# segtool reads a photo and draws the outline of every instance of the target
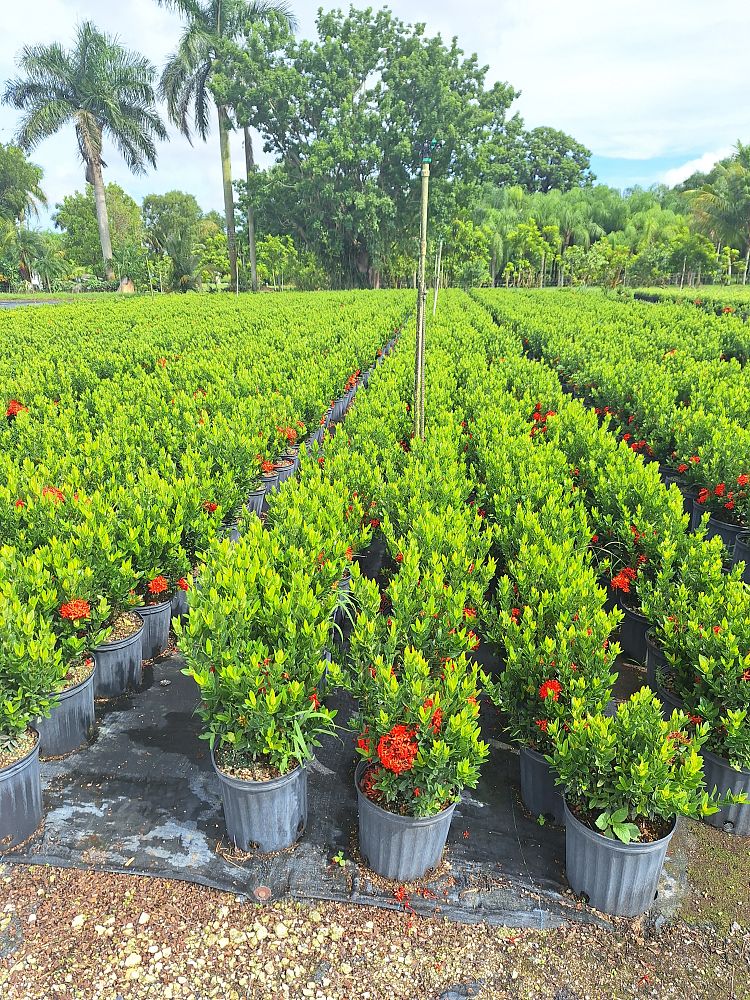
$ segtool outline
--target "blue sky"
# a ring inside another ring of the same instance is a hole
[[[619,187],[660,182],[677,183],[697,165],[706,167],[728,153],[737,140],[750,141],[750,100],[747,71],[750,36],[750,5],[744,0],[573,0],[537,0],[533,3],[508,0],[392,0],[391,9],[405,21],[425,21],[431,34],[456,35],[465,51],[476,52],[489,67],[489,80],[506,80],[522,93],[515,107],[529,126],[548,125],[567,131],[593,151],[592,165],[599,181]],[[106,5],[99,0],[29,0],[3,10],[0,80],[13,76],[15,55],[23,44],[71,40],[76,22],[87,18],[146,55],[160,68],[179,34],[176,16],[150,0],[123,0]],[[179,188],[195,193],[204,209],[221,208],[217,139],[214,132],[207,143],[191,147],[179,136],[160,148],[159,168],[145,177],[133,177],[110,149],[106,175],[140,200],[145,194]],[[44,187],[52,204],[83,184],[82,168],[76,157],[72,130],[43,143],[32,156],[45,169]],[[303,35],[312,35],[319,2],[292,2]],[[0,106],[0,143],[12,140],[16,113]],[[238,177],[244,164],[239,138],[232,149]],[[325,8],[344,6],[323,2]]]

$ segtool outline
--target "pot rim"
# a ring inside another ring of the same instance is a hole
[[[519,751],[519,755],[524,752],[536,760],[541,761],[551,767],[551,766],[545,755],[524,743],[520,745]]]
[[[35,743],[31,750],[22,758],[0,768],[0,781],[21,770],[30,763],[33,757],[38,755],[40,747],[40,738],[38,733],[32,726],[28,726],[27,730],[33,734],[35,738]]]
[[[212,765],[220,780],[234,787],[260,791],[268,789],[272,790],[291,782],[307,772],[308,765],[313,758],[309,759],[286,774],[273,778],[260,781],[249,779],[242,779],[228,774],[220,769],[216,762],[215,749],[210,751]]]
[[[713,762],[722,765],[735,774],[747,776],[750,779],[750,769],[746,768],[734,768],[725,757],[714,753],[702,747],[700,751],[700,755],[705,758],[707,757]]]
[[[154,604],[139,606],[133,609],[138,614],[141,616],[146,615],[156,614],[168,607],[171,609],[171,596],[168,600]]]
[[[96,666],[95,662],[90,672],[84,680],[70,687],[61,689],[52,693],[52,697],[57,697],[60,701],[68,699],[78,693],[94,678],[96,671]]]
[[[95,647],[91,651],[91,655],[95,657],[98,651],[105,652],[122,648],[129,644],[133,643],[142,634],[144,627],[144,623],[142,619],[137,630],[129,636],[112,642],[105,642]]]
[[[564,812],[566,824],[569,821],[585,833],[615,851],[621,851],[625,853],[650,853],[656,851],[662,846],[669,843],[677,827],[678,815],[672,818],[670,831],[658,840],[646,842],[634,841],[627,844],[617,839],[612,839],[582,823],[570,810],[566,797],[563,795]]]
[[[354,778],[354,784],[358,799],[358,806],[364,801],[368,807],[371,807],[379,813],[385,816],[398,825],[416,827],[424,827],[436,824],[447,816],[451,816],[458,802],[452,802],[438,813],[425,817],[404,816],[382,808],[367,797],[362,791],[359,784],[359,780],[366,769],[372,762],[361,758],[355,767]]]

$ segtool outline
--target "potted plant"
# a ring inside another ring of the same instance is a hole
[[[327,663],[322,654],[331,630],[312,570],[288,569],[282,564],[286,557],[257,519],[251,519],[237,544],[219,540],[210,547],[201,571],[202,587],[190,589],[188,622],[174,624],[187,664],[186,673],[196,681],[201,696],[198,712],[204,724],[203,739],[209,740],[213,764],[220,782],[228,835],[240,850],[247,851],[254,845],[266,853],[291,846],[303,832],[307,817],[307,765],[321,736],[332,732],[335,714],[319,703],[319,685]]]
[[[750,512],[750,492],[748,488],[750,476],[743,472],[736,477],[736,483],[721,481],[701,486],[695,499],[695,510],[694,527],[698,525],[707,511],[709,515],[706,534],[708,538],[718,535],[722,540],[730,553],[734,550],[738,538],[747,532]]]
[[[706,791],[700,751],[710,728],[704,724],[689,729],[688,715],[675,711],[667,721],[662,717],[661,704],[648,688],[642,688],[619,706],[615,716],[584,713],[576,709],[567,726],[555,721],[548,727],[554,746],[549,758],[565,797],[566,875],[575,894],[585,896],[591,906],[612,915],[634,917],[646,911],[653,902],[669,844],[679,815],[702,817],[716,812],[719,804]]]
[[[4,639],[0,646],[0,854],[29,839],[41,821],[43,813],[39,760],[39,738],[33,727],[35,720],[49,713],[50,692],[61,668],[61,653],[54,633],[46,618],[37,615],[35,609],[24,604],[15,596],[3,593],[0,603],[0,632]]]
[[[366,864],[381,876],[402,882],[417,879],[439,866],[455,807],[463,789],[476,787],[481,764],[489,754],[489,747],[480,740],[478,696],[478,667],[463,654],[454,660],[447,660],[441,673],[433,672],[423,654],[408,646],[397,665],[378,656],[372,664],[360,664],[344,683],[359,700],[359,710],[351,724],[359,734],[357,749],[360,759],[355,771],[359,821],[359,850]]]

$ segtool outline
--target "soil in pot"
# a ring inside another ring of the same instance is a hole
[[[0,854],[22,843],[30,837],[41,823],[43,812],[39,757],[39,741],[37,733],[28,729],[18,740],[13,749],[0,750]]]
[[[95,665],[93,658],[89,657],[74,666],[67,675],[64,688],[56,693],[57,703],[52,707],[48,718],[38,718],[33,725],[39,735],[39,753],[44,757],[59,757],[75,751],[88,743],[95,731],[94,687]]]

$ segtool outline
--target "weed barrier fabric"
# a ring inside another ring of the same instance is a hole
[[[403,908],[393,895],[397,886],[375,877],[355,861],[357,816],[353,777],[356,758],[352,737],[345,732],[321,746],[309,774],[309,823],[298,845],[275,855],[238,854],[226,839],[218,781],[211,766],[207,742],[199,740],[200,721],[194,714],[197,692],[193,681],[181,673],[182,659],[174,655],[145,670],[143,689],[114,701],[97,703],[98,736],[90,746],[66,758],[42,764],[46,821],[28,843],[4,856],[3,860],[183,879],[245,896],[251,901],[269,901],[288,895],[305,900],[327,900]],[[574,920],[595,920],[592,912],[577,906],[564,881],[564,834],[560,828],[538,825],[520,805],[518,757],[495,742],[479,789],[466,793],[456,809],[444,862],[435,877],[408,889],[410,907],[420,913],[440,913],[454,919],[543,928]],[[346,695],[334,693],[329,702],[344,723],[352,706]],[[331,861],[340,851],[348,863],[343,867]],[[494,715],[486,720],[488,732],[496,726]]]

